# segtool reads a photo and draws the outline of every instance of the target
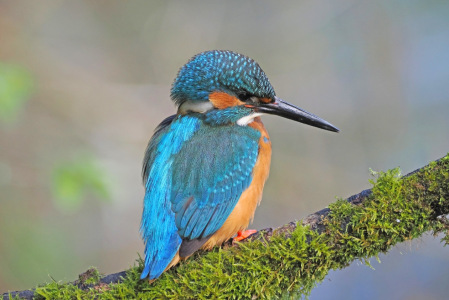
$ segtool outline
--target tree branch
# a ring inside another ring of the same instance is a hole
[[[234,244],[230,242],[209,252],[202,252],[178,266],[168,271],[151,285],[138,279],[142,266],[139,259],[139,267],[102,277],[93,269],[81,274],[79,280],[66,284],[54,283],[32,290],[2,294],[5,300],[8,296],[29,299],[38,295],[45,297],[49,295],[56,296],[68,291],[91,296],[101,293],[109,293],[115,297],[134,297],[143,293],[149,297],[160,298],[180,296],[184,298],[209,298],[215,296],[238,295],[249,298],[263,295],[268,297],[289,294],[309,294],[312,288],[326,276],[329,270],[346,267],[351,262],[357,259],[366,260],[370,257],[386,251],[399,242],[415,238],[430,230],[436,233],[448,231],[449,223],[445,217],[449,212],[449,155],[400,178],[397,169],[377,174],[377,182],[373,182],[373,188],[334,203],[328,207],[310,215],[301,223],[291,222],[275,229],[267,228],[256,233],[243,242]]]

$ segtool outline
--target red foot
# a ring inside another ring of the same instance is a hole
[[[233,240],[233,242],[238,242],[243,240],[247,238],[251,235],[257,232],[257,230],[246,230],[244,231],[238,231],[237,235]]]

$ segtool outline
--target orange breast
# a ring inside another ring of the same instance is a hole
[[[219,245],[233,236],[239,231],[245,230],[253,218],[255,210],[261,199],[264,185],[269,173],[271,158],[271,141],[269,140],[269,136],[264,126],[259,117],[257,117],[248,126],[255,128],[262,133],[259,143],[259,151],[257,160],[253,172],[253,179],[250,185],[242,194],[236,206],[223,225],[204,245],[202,249],[209,249],[217,245]]]

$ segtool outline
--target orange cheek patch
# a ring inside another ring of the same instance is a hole
[[[223,92],[214,92],[209,95],[209,99],[215,107],[219,109],[223,109],[228,107],[244,105],[245,103],[239,100],[239,99],[228,94]]]
[[[269,98],[260,98],[260,100],[259,98],[260,102],[266,103],[270,103],[274,101],[273,100]]]

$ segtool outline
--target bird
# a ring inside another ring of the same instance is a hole
[[[177,108],[177,112],[163,120],[155,130],[146,149],[143,162],[142,173],[145,192],[140,230],[145,247],[144,267],[140,279],[147,278],[151,282],[182,259],[186,259],[199,249],[210,249],[236,236],[236,240],[243,239],[255,231],[245,231],[253,218],[255,210],[261,200],[264,185],[269,173],[271,158],[271,140],[260,117],[264,115],[274,115],[337,133],[338,128],[318,117],[277,97],[269,79],[256,61],[242,54],[226,50],[210,50],[195,55],[180,69],[171,87],[171,97]]]

